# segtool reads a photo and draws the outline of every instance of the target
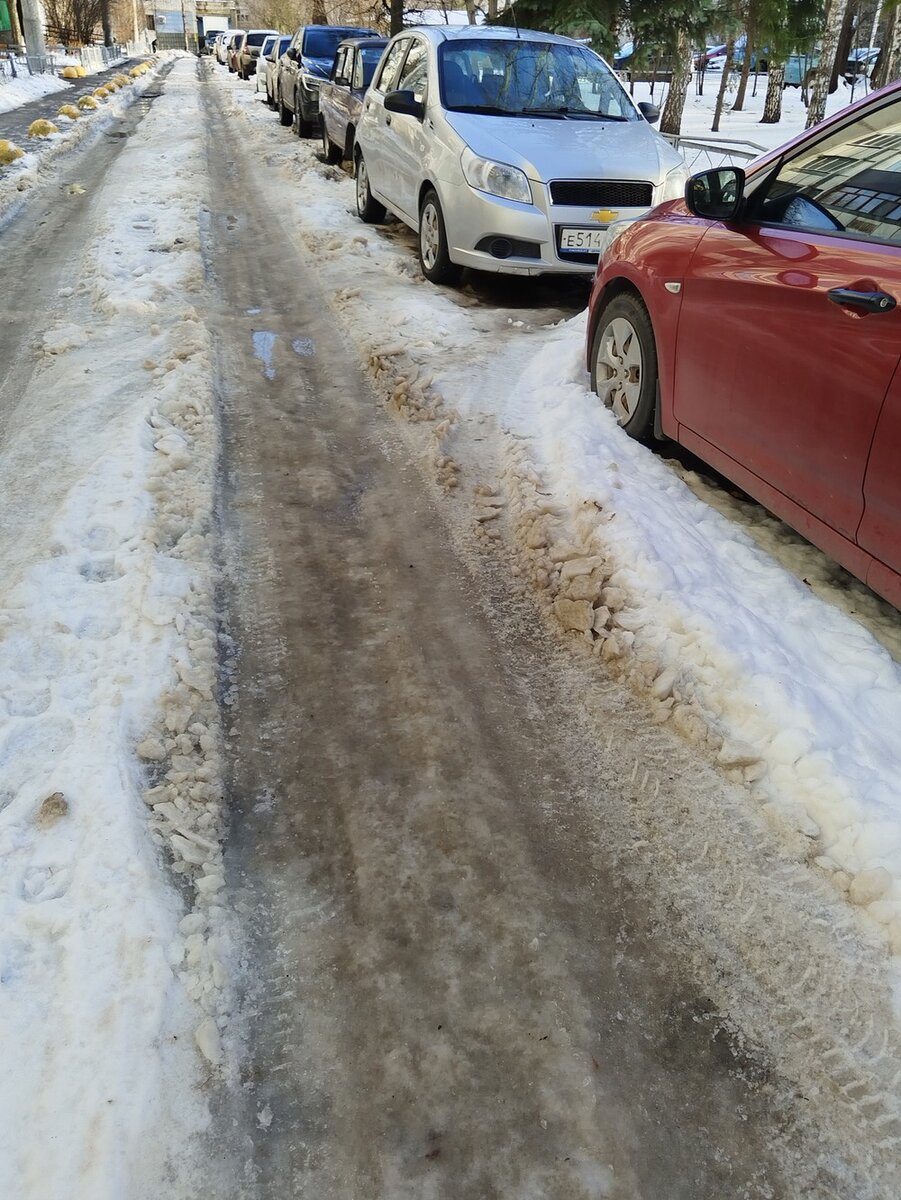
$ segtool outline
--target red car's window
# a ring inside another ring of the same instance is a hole
[[[755,197],[755,217],[766,222],[901,245],[901,100],[869,113],[786,161],[761,197]]]

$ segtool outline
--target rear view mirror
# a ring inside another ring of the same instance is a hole
[[[660,111],[658,107],[652,103],[645,101],[639,103],[637,107],[646,121],[650,124],[655,124],[659,119],[660,115]]]
[[[385,109],[390,112],[410,115],[421,121],[424,117],[425,107],[423,103],[417,99],[412,91],[404,90],[397,90],[388,93],[385,98],[384,105]]]
[[[692,213],[701,217],[722,221],[732,220],[737,216],[742,204],[745,179],[745,172],[739,167],[722,167],[694,175],[687,181],[685,198],[687,206]]]

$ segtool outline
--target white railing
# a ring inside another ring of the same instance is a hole
[[[703,170],[749,162],[767,151],[766,147],[750,141],[723,139],[706,135],[689,136],[663,134],[663,136],[682,154],[689,168],[693,173]]]

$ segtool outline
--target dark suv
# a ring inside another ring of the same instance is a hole
[[[294,36],[288,49],[279,61],[276,99],[280,120],[283,125],[291,125],[300,137],[310,137],[318,118],[319,84],[329,77],[339,43],[346,38],[378,37],[376,31],[370,29],[340,26],[309,25],[300,28]]]

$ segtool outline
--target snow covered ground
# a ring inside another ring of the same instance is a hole
[[[194,306],[203,289],[197,215],[202,201],[204,146],[191,61],[183,61],[94,198],[96,218],[32,340],[36,366],[21,391],[5,394],[0,439],[0,490],[5,498],[0,538],[0,849],[0,992],[4,1049],[0,1091],[0,1195],[18,1200],[112,1200],[201,1194],[196,1180],[185,1193],[173,1179],[171,1155],[190,1163],[190,1142],[209,1122],[200,1084],[221,1056],[219,1030],[226,1004],[221,961],[219,739],[214,690],[217,650],[213,613],[210,529],[215,442],[207,335]],[[168,137],[174,121],[183,122],[178,140]]]
[[[11,111],[20,106],[49,94],[66,91],[70,85],[65,81],[52,74],[30,75],[23,73],[13,79],[5,75],[0,76],[0,113]]]
[[[165,1195],[180,1200],[204,1194],[201,1182],[174,1184],[164,1155],[185,1152],[208,1123],[201,1085],[220,1063],[228,1009],[228,927],[221,905],[220,735],[214,694],[217,654],[210,537],[215,431],[199,227],[204,205],[206,143],[192,58],[179,61],[94,199],[99,219],[74,243],[72,268],[33,334],[34,373],[0,407],[0,564],[0,981],[5,1056],[0,1085],[0,1195],[23,1200],[120,1200]],[[237,134],[258,140],[261,184],[318,271],[334,312],[385,400],[422,430],[429,466],[474,540],[495,551],[577,652],[595,656],[644,697],[650,716],[706,750],[745,798],[748,813],[776,830],[786,857],[847,900],[848,925],[901,956],[901,813],[896,797],[901,719],[898,615],[778,522],[627,439],[589,391],[582,360],[584,314],[562,322],[544,306],[510,308],[425,284],[406,229],[360,225],[347,173],[319,162],[317,143],[298,143],[246,86],[219,73]],[[27,161],[0,177],[0,212],[19,187],[40,197],[49,175]],[[87,128],[114,119],[148,78],[112,99]]]
[[[896,795],[901,758],[901,669],[889,651],[899,648],[899,615],[758,506],[713,496],[714,487],[626,438],[590,392],[583,359],[584,314],[557,325],[531,320],[527,308],[509,315],[480,303],[472,292],[451,293],[423,283],[411,236],[401,226],[365,227],[355,217],[352,183],[344,171],[321,164],[316,143],[293,140],[249,89],[231,86],[230,101],[249,123],[269,167],[262,180],[309,250],[332,302],[388,402],[412,419],[430,421],[432,463],[438,479],[451,491],[464,479],[480,536],[510,553],[514,569],[578,646],[599,656],[644,695],[653,717],[706,748],[730,779],[744,788],[748,805],[780,835],[786,854],[829,882],[891,953],[901,956],[901,806]],[[780,128],[783,138],[797,132],[800,122]]]
[[[752,91],[753,76],[749,85],[742,111],[731,111],[737,94],[738,76],[733,74],[729,83],[718,133],[713,134],[711,128],[721,76],[717,73],[709,73],[705,79],[703,95],[698,95],[694,79],[689,87],[682,119],[681,134],[686,137],[716,138],[751,143],[766,150],[774,148],[803,131],[806,125],[807,113],[800,88],[786,88],[783,92],[783,109],[781,121],[773,126],[760,124],[766,95],[767,79],[765,75],[759,76],[756,95]],[[826,112],[829,116],[851,103],[862,99],[865,93],[862,81],[852,88],[841,80],[836,91],[827,98]],[[666,86],[656,86],[652,98],[650,84],[635,84],[634,97],[636,101],[653,99],[662,109],[666,94]]]

